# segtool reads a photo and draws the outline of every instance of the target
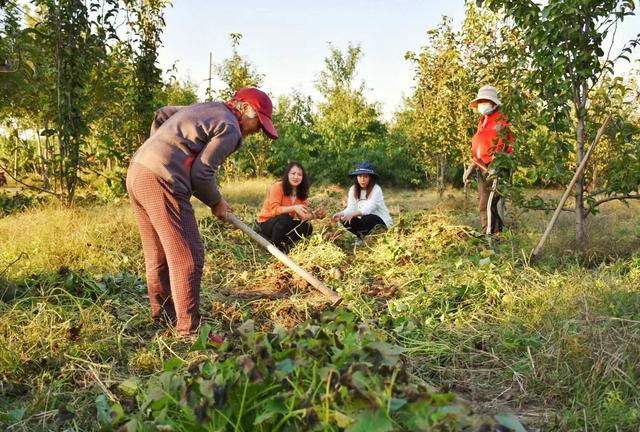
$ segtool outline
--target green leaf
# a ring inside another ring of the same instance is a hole
[[[341,428],[345,428],[349,426],[354,420],[350,417],[338,411],[334,411],[333,416],[336,422],[337,426]]]
[[[238,328],[238,330],[243,336],[248,337],[250,333],[251,335],[255,330],[254,320],[250,319],[246,321]]]
[[[124,432],[134,432],[138,431],[138,421],[135,419],[131,419],[126,423],[122,426],[120,427],[119,431]]]
[[[126,415],[122,406],[118,403],[116,403],[111,407],[110,412],[110,417],[111,421],[113,424],[117,424],[121,422],[121,421],[125,419]]]
[[[518,419],[514,415],[510,414],[498,414],[493,417],[500,425],[510,428],[513,432],[526,432],[526,430]]]
[[[95,400],[97,415],[98,423],[104,428],[110,428],[112,424],[111,420],[109,403],[105,395],[102,394],[97,396]]]
[[[40,136],[47,137],[52,136],[56,134],[56,130],[54,129],[45,129],[40,132]]]
[[[289,374],[295,370],[295,365],[293,361],[289,358],[287,358],[275,364],[278,371],[285,375]]]
[[[364,372],[358,370],[351,375],[351,381],[353,385],[361,391],[365,391],[370,382],[369,378],[364,374]]]
[[[118,388],[123,391],[126,395],[131,396],[135,395],[139,387],[139,378],[135,377],[130,377],[118,385]]]
[[[163,369],[166,372],[174,371],[178,369],[183,366],[184,362],[183,360],[173,357],[175,358],[171,358],[164,362]]]
[[[258,415],[254,421],[254,425],[258,425],[280,414],[286,414],[288,411],[287,407],[285,406],[283,402],[272,399],[265,404],[262,413]]]
[[[392,398],[390,404],[390,410],[393,412],[398,410],[404,406],[407,402],[407,400],[403,399],[396,398]]]
[[[207,343],[209,335],[213,327],[209,324],[204,324],[201,328],[200,333],[198,338],[191,347],[190,351],[201,351],[206,350]]]
[[[370,411],[364,411],[357,416],[353,424],[352,423],[344,432],[385,432],[390,431],[394,428],[392,422],[384,411],[380,410],[374,412]]]
[[[406,349],[401,347],[384,342],[372,342],[374,343],[367,344],[365,348],[369,350],[373,350],[379,352],[381,355],[383,360],[383,364],[390,366],[394,366],[398,361],[401,354],[407,351]]]
[[[23,418],[26,411],[26,408],[18,408],[8,412],[8,415],[12,422],[21,422]]]

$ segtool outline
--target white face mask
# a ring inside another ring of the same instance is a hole
[[[491,113],[494,109],[494,105],[492,103],[488,102],[486,103],[478,103],[477,108],[478,112],[482,115],[487,115]]]

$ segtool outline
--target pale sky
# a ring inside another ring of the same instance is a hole
[[[358,66],[358,81],[365,80],[368,100],[382,102],[385,117],[389,118],[401,102],[403,96],[411,93],[413,75],[412,64],[404,59],[406,51],[418,51],[427,42],[426,31],[436,26],[444,15],[454,18],[454,28],[459,29],[464,17],[464,0],[329,0],[315,1],[305,0],[255,1],[173,0],[174,5],[165,11],[166,27],[162,36],[163,46],[160,51],[160,66],[165,70],[177,61],[178,78],[188,77],[199,85],[199,95],[203,96],[207,85],[209,52],[213,53],[213,63],[219,63],[231,54],[229,33],[242,33],[239,52],[253,63],[258,72],[265,75],[263,89],[275,97],[290,93],[293,88],[319,99],[313,85],[324,66],[324,58],[329,54],[328,43],[344,51],[350,42],[361,45],[363,56]],[[640,31],[640,17],[636,15],[626,20],[618,31],[618,40],[628,40]]]

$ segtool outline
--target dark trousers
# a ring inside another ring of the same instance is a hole
[[[487,180],[485,173],[479,172],[478,177],[479,203],[479,210],[481,215],[482,225],[482,230],[483,234],[493,234],[501,232],[504,226],[504,223],[499,214],[498,209],[498,205],[502,197],[500,195],[496,188],[494,192],[493,197],[490,204],[489,201],[494,181],[495,180]],[[489,211],[491,215],[491,225],[489,228]]]
[[[354,234],[359,238],[362,239],[377,225],[382,225],[386,227],[382,219],[378,216],[373,214],[366,215],[352,218],[350,222],[344,223],[345,228]]]
[[[259,224],[262,235],[277,247],[283,250],[288,250],[292,245],[303,237],[312,235],[312,228],[311,223],[294,219],[288,214],[282,214]]]

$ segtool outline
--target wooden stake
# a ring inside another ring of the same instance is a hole
[[[339,295],[293,261],[289,257],[267,240],[258,234],[232,213],[227,213],[227,220],[250,237],[253,240],[265,249],[292,270],[303,278],[316,289],[326,296],[332,301],[334,306],[336,306],[341,303],[342,299]]]
[[[600,128],[592,144],[583,158],[571,181],[563,195],[550,221],[547,226],[543,235],[535,249],[533,251],[531,257],[531,262],[535,261],[541,254],[543,247],[553,228],[562,209],[576,182],[584,170],[591,155],[596,145],[601,138],[605,131],[607,126],[611,119],[612,115],[610,113]]]

